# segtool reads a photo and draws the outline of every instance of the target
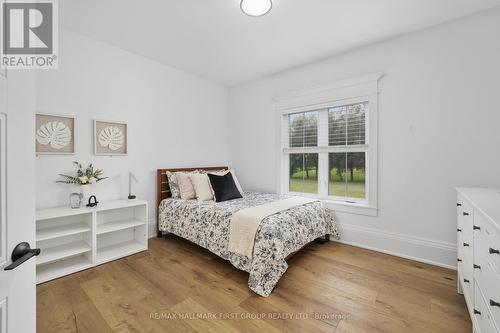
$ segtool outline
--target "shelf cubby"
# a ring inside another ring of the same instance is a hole
[[[87,214],[74,215],[41,219],[37,219],[36,228],[36,243],[52,239],[79,234],[91,231],[92,223],[92,213],[85,213]]]
[[[92,267],[92,260],[87,255],[83,254],[66,259],[43,265],[37,265],[36,272],[36,280],[37,284],[41,283],[63,276],[83,270]]]

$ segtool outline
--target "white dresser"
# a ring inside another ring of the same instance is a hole
[[[473,324],[475,332],[487,333],[499,332],[500,324],[500,191],[496,189],[464,188],[457,188],[457,228],[458,292],[464,295]]]
[[[41,248],[41,253],[36,259],[36,275],[37,283],[41,283],[123,257],[146,250],[148,246],[147,224],[148,218],[148,211],[147,202],[142,200],[116,200],[99,203],[95,208],[84,207],[77,209],[63,207],[37,210],[36,215],[36,247]]]

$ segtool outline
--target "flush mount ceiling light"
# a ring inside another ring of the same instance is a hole
[[[266,14],[272,9],[272,0],[241,0],[240,5],[242,11],[246,14],[250,16],[256,17],[265,15]]]

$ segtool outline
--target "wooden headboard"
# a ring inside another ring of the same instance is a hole
[[[161,237],[162,233],[159,230],[159,206],[162,201],[163,200],[172,196],[170,190],[166,173],[167,171],[174,172],[189,172],[197,170],[205,170],[209,171],[222,170],[226,170],[228,169],[227,165],[222,167],[205,167],[187,168],[165,169],[157,169],[157,206],[156,204],[157,212],[157,236]]]

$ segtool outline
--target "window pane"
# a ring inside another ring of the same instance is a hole
[[[350,145],[356,145],[365,144],[366,120],[366,113],[368,110],[368,102],[337,107],[329,109],[328,115],[329,121],[329,146]]]
[[[366,198],[366,154],[363,152],[350,152],[346,153],[329,153],[329,195],[350,198]]]
[[[329,195],[336,196],[347,197],[347,192],[345,179],[346,177],[346,153],[329,153]]]
[[[347,153],[347,175],[346,179],[347,183],[347,197],[356,198],[366,198],[365,189],[366,185],[365,168],[365,159],[366,154],[363,152],[354,152],[352,153]]]
[[[318,167],[318,154],[290,154],[289,187],[290,192],[312,193],[317,194],[318,192],[318,177],[317,173]]]
[[[318,145],[318,115],[319,115],[317,111],[311,111],[313,112],[308,112],[293,114],[288,115],[289,125],[289,143],[290,147],[309,147]]]

